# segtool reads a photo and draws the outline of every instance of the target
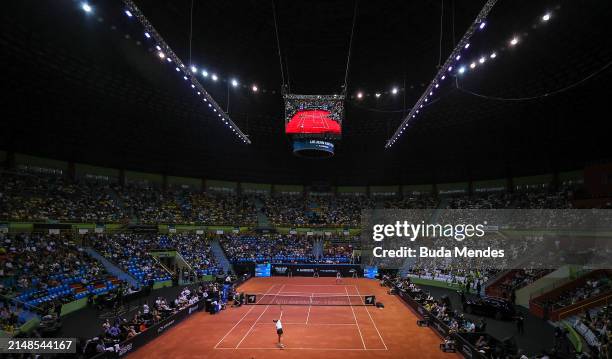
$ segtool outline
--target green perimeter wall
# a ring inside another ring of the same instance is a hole
[[[181,187],[185,186],[190,188],[191,189],[201,190],[202,186],[202,181],[201,179],[185,177],[171,176],[167,176],[167,182],[169,186],[180,187]]]
[[[402,191],[404,195],[415,195],[432,194],[434,191],[433,185],[429,184],[425,185],[403,185],[402,187]]]
[[[24,154],[15,153],[14,157],[16,166],[29,166],[62,170],[67,171],[69,167],[69,162]],[[305,187],[301,185],[270,184],[245,182],[240,184],[242,189],[253,192],[278,193],[303,193]],[[115,179],[120,177],[120,170],[116,169],[79,163],[75,163],[74,167],[76,176],[94,175],[105,176]],[[161,185],[164,181],[164,175],[159,174],[125,170],[124,174],[127,182],[144,182]],[[514,186],[535,185],[549,185],[553,180],[554,176],[550,174],[532,176],[516,177],[512,179]],[[195,189],[202,189],[202,179],[198,178],[174,176],[166,176],[166,182],[172,186],[180,186],[185,185]],[[238,182],[214,180],[205,180],[206,186],[205,190],[237,191]],[[474,190],[507,187],[508,179],[494,179],[471,182]],[[405,195],[432,193],[434,188],[432,184],[411,185],[407,184],[400,187]],[[584,179],[583,170],[561,172],[557,175],[561,182],[582,183]],[[469,182],[458,182],[437,184],[437,188],[440,193],[451,191],[469,191]],[[336,191],[340,194],[359,194],[368,192],[368,188],[364,186],[339,186]],[[391,186],[369,186],[370,193],[388,193],[392,192],[399,193],[400,186],[393,185]],[[0,150],[0,162],[7,160],[8,151]]]
[[[338,186],[337,188],[337,192],[338,194],[357,195],[365,195],[367,192],[367,187],[365,186]]]
[[[469,189],[469,183],[467,182],[458,182],[454,183],[446,183],[438,184],[437,186],[439,195],[440,194],[444,194],[449,193],[447,194],[458,193],[456,194],[464,193],[468,193]]]
[[[15,154],[15,164],[18,166],[22,165],[25,166],[30,166],[46,168],[58,169],[66,172],[68,168],[68,162],[40,157],[22,154]]]
[[[131,171],[125,171],[125,178],[127,183],[138,182],[146,182],[150,184],[154,184],[161,185],[163,182],[163,175],[150,173]]]
[[[120,175],[120,171],[117,169],[87,165],[88,164],[75,163],[75,174],[79,177],[83,177],[89,174],[89,175],[104,176],[115,179],[118,179]]]

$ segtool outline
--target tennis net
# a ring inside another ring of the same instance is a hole
[[[315,294],[311,295],[266,294],[255,293],[253,294],[246,294],[246,304],[253,305],[301,305],[324,306],[362,306],[375,305],[375,295],[319,295]]]

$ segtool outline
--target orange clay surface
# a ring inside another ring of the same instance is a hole
[[[364,279],[343,279],[341,284],[336,284],[336,278],[271,277],[267,278],[253,278],[240,286],[239,291],[247,293],[260,293],[294,295],[376,295],[376,300],[384,303],[384,310],[369,306],[305,306],[285,305],[281,306],[275,305],[245,305],[239,308],[229,308],[215,315],[204,312],[195,314],[130,355],[128,359],[187,358],[245,358],[249,359],[266,358],[328,358],[333,359],[390,358],[412,358],[427,359],[440,358],[457,359],[459,355],[440,352],[439,345],[442,340],[429,328],[416,326],[417,316],[396,296],[387,295],[387,290],[374,280]],[[283,341],[285,348],[281,349],[277,346],[277,337],[273,319],[281,318],[284,330]]]

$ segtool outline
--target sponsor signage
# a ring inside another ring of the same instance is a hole
[[[316,269],[320,276],[335,277],[337,272],[339,271],[343,277],[351,277],[355,271],[360,275],[363,274],[360,265],[346,264],[286,264],[271,264],[272,275],[286,275],[290,270],[294,276],[313,276]]]
[[[107,352],[96,355],[92,358],[99,359],[114,359],[123,357],[148,343],[162,334],[168,329],[179,323],[205,306],[205,300],[199,302],[191,305],[171,316],[153,325],[143,332],[119,344],[119,349],[114,352]]]

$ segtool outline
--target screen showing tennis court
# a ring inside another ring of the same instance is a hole
[[[284,96],[285,100],[285,126],[286,134],[299,136],[300,135],[312,136],[320,135],[321,137],[336,138],[340,136],[342,131],[342,120],[344,116],[344,97],[339,95],[302,95],[288,94]]]

